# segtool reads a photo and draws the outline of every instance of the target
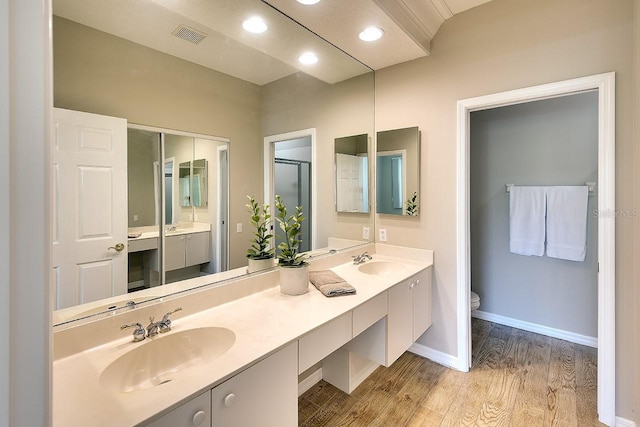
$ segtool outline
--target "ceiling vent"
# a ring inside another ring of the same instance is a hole
[[[171,34],[175,36],[185,40],[194,44],[197,44],[203,40],[207,35],[207,34],[187,26],[183,25],[179,25]]]

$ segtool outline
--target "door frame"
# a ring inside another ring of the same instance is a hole
[[[457,104],[457,237],[457,369],[466,373],[471,365],[470,268],[470,213],[469,209],[470,141],[470,112],[593,91],[598,91],[598,190],[598,313],[598,378],[597,401],[599,420],[612,427],[615,423],[615,232],[615,72],[600,74],[461,100]]]
[[[275,213],[272,201],[274,195],[274,164],[275,156],[274,143],[279,142],[307,137],[311,138],[311,216],[312,220],[311,229],[311,251],[317,248],[317,217],[317,157],[316,128],[309,128],[301,130],[288,132],[264,137],[263,165],[264,175],[264,203],[270,204],[270,212],[273,217]]]

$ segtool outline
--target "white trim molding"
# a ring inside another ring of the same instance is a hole
[[[415,343],[407,350],[413,353],[428,359],[436,363],[452,368],[457,369],[458,363],[458,359],[451,355],[434,349],[423,345],[418,343]]]
[[[471,312],[471,316],[476,318],[527,331],[560,339],[574,343],[595,348],[598,346],[598,338],[579,334],[563,330],[525,321],[496,314],[478,310]]]
[[[620,417],[616,417],[615,422],[616,420],[615,427],[636,427],[636,423],[634,421],[630,420]]]
[[[314,386],[316,384],[323,379],[322,372],[322,368],[318,368],[317,370],[313,372],[308,376],[298,383],[298,396],[299,397]]]
[[[457,334],[458,352],[456,369],[467,372],[471,364],[470,287],[470,227],[469,210],[470,112],[564,96],[593,90],[598,92],[598,265],[598,410],[600,421],[609,426],[616,426],[615,407],[615,213],[615,73],[611,72],[461,100],[457,103],[457,237]]]

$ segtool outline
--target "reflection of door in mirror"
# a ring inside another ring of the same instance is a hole
[[[55,108],[54,113],[54,150],[52,154],[53,166],[53,270],[54,304],[57,309],[94,301],[126,292],[127,257],[125,252],[127,233],[126,214],[124,210],[127,204],[126,163],[127,154],[126,141],[126,120]]]
[[[364,134],[345,137],[335,138],[335,180],[336,184],[335,195],[335,204],[337,212],[358,212],[365,213],[369,211],[369,190],[368,179],[369,175],[368,160],[368,134]]]
[[[311,224],[313,220],[311,213],[311,202],[312,198],[311,189],[311,136],[306,136],[298,139],[276,142],[274,150],[275,155],[274,174],[274,193],[280,196],[287,209],[287,216],[294,214],[296,206],[302,206],[302,210],[305,220],[302,224],[301,242],[299,246],[299,252],[311,251]],[[281,231],[276,229],[276,248],[282,240]]]
[[[191,162],[181,162],[179,165],[179,201],[181,207],[187,207],[191,206],[191,183],[190,185],[191,177]]]
[[[170,158],[165,160],[164,165],[164,172],[165,204],[164,202],[165,210],[165,224],[173,224],[175,216],[174,213],[174,188],[175,178],[174,168],[175,162],[174,158]]]

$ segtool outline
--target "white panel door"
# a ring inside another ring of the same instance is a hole
[[[362,169],[363,163],[363,158],[361,157],[337,153],[336,156],[337,188],[336,195],[337,211],[342,212],[359,212],[363,211],[363,173]]]
[[[53,167],[53,253],[55,308],[59,309],[125,293],[127,289],[127,123],[124,119],[55,108],[53,117],[54,149],[52,153]]]

